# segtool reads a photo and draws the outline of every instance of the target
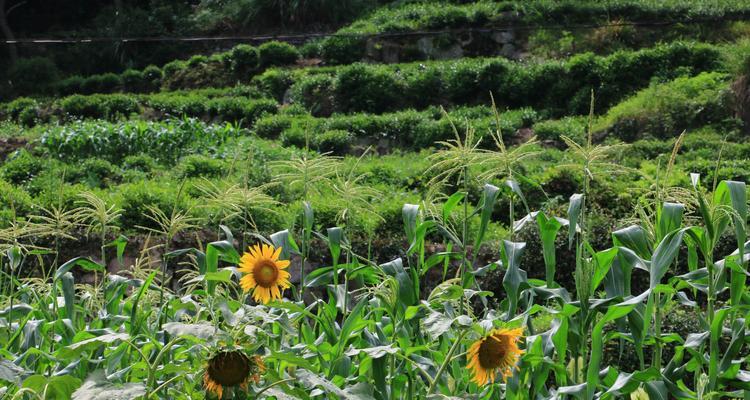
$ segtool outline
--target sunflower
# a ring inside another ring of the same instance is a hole
[[[260,379],[260,374],[265,371],[265,367],[260,356],[249,357],[242,350],[223,350],[218,352],[210,358],[204,374],[204,386],[207,391],[215,393],[221,400],[225,387],[232,387],[239,386],[246,391],[248,382],[251,378],[257,385]]]
[[[467,358],[468,362],[467,369],[471,369],[473,374],[472,381],[479,385],[483,385],[489,382],[494,383],[496,374],[500,370],[504,380],[512,374],[513,369],[524,350],[519,349],[517,343],[520,339],[523,333],[523,328],[517,328],[515,329],[496,329],[471,345],[467,353]]]
[[[249,252],[244,253],[240,261],[240,266],[239,271],[245,274],[240,280],[240,285],[246,292],[252,290],[255,301],[265,304],[274,299],[280,299],[282,290],[291,286],[289,280],[290,274],[285,270],[291,262],[287,260],[279,260],[281,248],[275,248],[270,245],[263,244],[249,247]]]

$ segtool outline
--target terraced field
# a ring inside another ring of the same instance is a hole
[[[197,54],[163,64],[97,74],[40,72],[50,61],[20,58],[0,86],[0,288],[0,399],[229,399],[549,399],[710,399],[747,397],[748,219],[747,182],[750,178],[750,6],[741,1],[447,1],[388,1],[349,19],[336,33],[295,45],[279,41],[237,45],[221,52]],[[199,2],[200,19],[219,12]],[[240,23],[220,13],[226,26]]]

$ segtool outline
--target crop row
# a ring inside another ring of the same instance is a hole
[[[647,86],[653,80],[668,80],[681,75],[698,73],[722,68],[721,52],[718,47],[704,44],[672,43],[638,51],[621,51],[608,56],[598,56],[588,53],[574,56],[565,61],[552,61],[537,63],[522,63],[496,58],[381,65],[356,64],[334,68],[312,68],[292,70],[269,70],[254,80],[259,87],[278,97],[283,96],[288,88],[292,101],[298,102],[318,115],[329,115],[334,112],[362,112],[379,113],[408,108],[423,108],[429,105],[487,104],[491,92],[499,106],[513,108],[532,107],[538,110],[548,110],[552,116],[588,114],[591,90],[597,93],[597,110],[603,111],[637,90]]]
[[[257,118],[266,113],[275,113],[278,105],[274,100],[252,97],[254,93],[246,93],[237,89],[189,92],[159,93],[140,95],[118,94],[73,95],[48,103],[29,98],[20,98],[0,106],[0,116],[27,126],[55,120],[85,119],[89,118],[114,120],[134,114],[162,118],[172,116],[186,116],[210,120],[237,123],[252,124]]]

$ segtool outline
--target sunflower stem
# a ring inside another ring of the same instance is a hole
[[[280,380],[270,384],[266,386],[260,390],[256,393],[256,398],[260,398],[261,394],[275,386],[286,383],[295,381],[297,379],[293,378],[289,378],[281,380]]]
[[[457,349],[466,333],[466,331],[462,330],[459,335],[456,341],[454,342],[437,372],[434,378],[427,391],[427,395],[431,394],[439,381],[442,374],[447,367],[448,364],[453,360],[452,356],[456,349]]]

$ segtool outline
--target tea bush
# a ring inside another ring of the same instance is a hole
[[[670,80],[681,74],[696,74],[718,68],[721,62],[720,51],[714,46],[702,44],[672,43],[638,51],[621,51],[609,56],[577,55],[564,62],[550,61],[541,63],[523,64],[500,59],[467,59],[406,64],[380,65],[356,64],[335,69],[319,70],[308,69],[295,75],[292,87],[293,100],[313,109],[332,102],[335,112],[351,112],[362,111],[380,113],[399,108],[441,104],[465,104],[486,103],[491,91],[499,105],[514,108],[529,106],[539,110],[544,110],[555,116],[570,114],[588,114],[590,92],[595,88],[597,95],[597,110],[605,110],[628,95],[648,85],[652,79]],[[326,81],[322,74],[331,76],[332,81]]]
[[[219,160],[200,155],[190,155],[181,159],[177,166],[178,176],[181,178],[189,178],[206,177],[208,178],[220,176],[224,170],[224,164]]]
[[[44,170],[44,160],[33,155],[28,151],[23,149],[8,157],[0,168],[0,177],[7,182],[16,185],[22,185],[28,182]]]
[[[235,74],[240,77],[247,77],[258,68],[259,60],[259,53],[257,48],[249,45],[237,45],[231,50],[230,55],[232,69]]]
[[[643,135],[650,135],[660,139],[678,135],[683,130],[725,121],[733,117],[734,113],[732,108],[727,76],[723,73],[711,72],[692,77],[683,77],[667,83],[653,85],[639,92],[634,96],[610,109],[600,122],[596,123],[596,129],[605,131],[623,140],[632,141]]]
[[[277,115],[260,118],[254,128],[254,132],[261,137],[266,138],[281,137],[284,144],[305,147],[305,131],[309,133],[311,139],[331,130],[349,131],[350,146],[355,139],[361,139],[365,142],[375,145],[382,140],[388,143],[384,150],[391,150],[395,148],[416,150],[432,146],[437,142],[451,139],[455,136],[453,124],[460,133],[465,130],[468,119],[475,127],[478,136],[483,137],[496,128],[490,108],[475,107],[452,109],[446,117],[439,109],[433,108],[423,111],[407,110],[379,115],[365,114],[334,115],[328,118],[317,118],[306,115]],[[533,110],[527,109],[505,111],[500,116],[500,128],[506,139],[515,139],[518,128],[530,128],[539,117]],[[483,147],[494,145],[489,138],[483,142]]]
[[[300,57],[299,51],[293,46],[286,42],[272,41],[261,44],[258,48],[258,59],[260,68],[264,69],[272,66],[291,65]]]

